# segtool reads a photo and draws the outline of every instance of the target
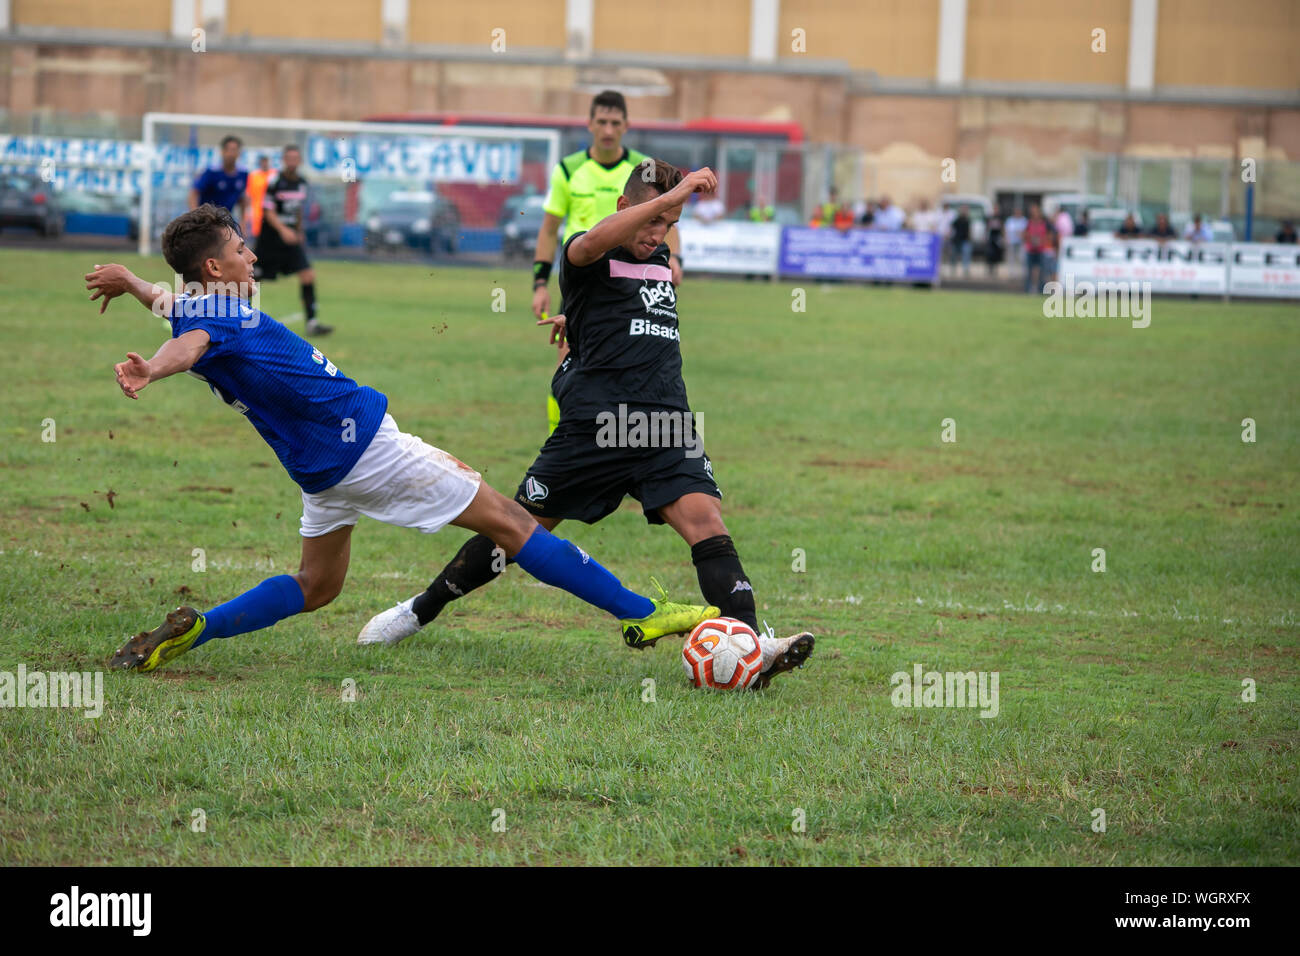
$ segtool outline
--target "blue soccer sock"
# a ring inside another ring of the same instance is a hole
[[[641,619],[653,613],[655,604],[649,599],[624,588],[615,576],[570,542],[552,535],[539,525],[514,559],[518,566],[540,581],[563,589],[620,619]]]
[[[305,601],[302,590],[295,578],[289,575],[279,575],[265,580],[256,587],[205,613],[206,622],[204,630],[192,646],[197,647],[212,639],[229,637],[268,627],[285,618],[302,612]]]

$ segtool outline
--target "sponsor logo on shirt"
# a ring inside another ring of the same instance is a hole
[[[318,348],[313,347],[311,358],[317,364],[323,364],[326,372],[331,376],[336,376],[338,370],[336,366],[325,358]]]
[[[629,330],[629,336],[651,335],[661,337],[680,342],[680,333],[679,329],[671,326],[654,323],[644,319],[631,319]]]
[[[648,312],[659,314],[666,314],[659,307],[661,303],[665,303],[670,307],[675,308],[675,290],[670,281],[659,281],[654,286],[644,285],[638,291]],[[675,311],[671,314],[675,317]]]
[[[525,491],[529,501],[536,501],[545,499],[549,493],[549,488],[532,476],[530,476],[526,479],[525,486]]]

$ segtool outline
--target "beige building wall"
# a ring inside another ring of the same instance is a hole
[[[408,0],[408,41],[420,45],[458,45],[487,51],[492,41],[494,29],[503,28],[507,52],[511,47],[563,49],[566,43],[565,28],[566,5],[564,0],[477,0],[449,3],[444,0]]]
[[[931,79],[935,76],[938,44],[939,0],[781,0],[777,42],[778,57],[788,62],[801,58],[842,60],[855,70],[869,70],[886,77]],[[797,53],[792,49],[796,30],[802,30],[806,53]]]
[[[245,35],[256,38],[284,38],[379,43],[382,34],[381,0],[313,0],[303,3],[268,2],[264,0],[227,0],[226,34],[233,36]]]
[[[83,30],[120,30],[169,33],[171,28],[171,0],[112,0],[108,2],[89,2],[85,0],[12,0],[10,14],[11,24],[29,27],[64,28]]]
[[[659,0],[645,4],[623,0],[595,0],[593,22],[593,49],[603,53],[631,52],[742,58],[748,58],[750,30],[750,0]]]
[[[1077,3],[1058,3],[1039,0],[968,0],[965,67],[967,80],[1061,84],[1076,84],[1124,86],[1127,76],[1130,0],[1087,0]],[[1093,52],[1094,30],[1105,30],[1105,52]]]
[[[1156,86],[1232,87],[1300,91],[1300,3],[1295,0],[1165,0],[1160,5],[1157,25]]]

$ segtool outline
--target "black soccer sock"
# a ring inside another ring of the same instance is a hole
[[[468,540],[428,588],[414,599],[412,608],[421,626],[434,619],[448,603],[492,581],[504,570],[504,552],[497,552],[497,547],[491,539],[479,533]],[[505,559],[505,563],[512,563],[512,559]]]
[[[720,608],[722,615],[739,619],[758,632],[758,625],[753,590],[742,566],[730,535],[718,535],[696,543],[691,550],[702,594],[709,603]]]
[[[300,286],[301,294],[306,321],[310,322],[316,319],[316,303],[314,283],[305,283]]]

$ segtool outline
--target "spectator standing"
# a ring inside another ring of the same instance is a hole
[[[1046,220],[1048,235],[1048,244],[1043,253],[1043,262],[1042,271],[1045,278],[1044,283],[1056,280],[1060,246],[1060,236],[1055,229],[1052,220]]]
[[[1037,205],[1032,205],[1023,232],[1023,245],[1025,253],[1025,293],[1040,293],[1046,280],[1044,273],[1044,257],[1050,252],[1051,242],[1050,230]]]
[[[1090,229],[1089,214],[1087,208],[1081,211],[1079,220],[1074,225],[1074,236],[1082,238],[1088,236]]]
[[[836,210],[833,219],[833,224],[835,228],[841,231],[846,231],[854,225],[854,219],[852,208],[847,204],[841,204]]]
[[[957,216],[952,221],[949,234],[950,240],[951,265],[955,269],[958,256],[960,259],[964,278],[969,278],[972,246],[971,237],[971,223],[968,206],[963,205],[959,207]]]
[[[1058,212],[1054,219],[1053,227],[1059,241],[1071,237],[1074,233],[1074,222],[1067,209],[1061,208]]]
[[[874,228],[885,231],[898,231],[902,230],[905,218],[902,209],[892,204],[888,196],[882,196],[874,216]]]
[[[919,202],[917,210],[910,216],[910,227],[913,231],[934,234],[940,234],[941,219],[937,211],[932,208],[928,200],[923,199]]]
[[[1150,237],[1162,242],[1177,238],[1177,234],[1170,224],[1167,215],[1162,213],[1157,216],[1156,222],[1150,233]]]
[[[1279,231],[1276,233],[1274,241],[1280,244],[1297,244],[1297,232],[1293,223],[1289,220],[1283,222]]]
[[[1126,239],[1141,238],[1141,231],[1133,214],[1129,213],[1116,233],[1116,238]]]
[[[838,196],[838,191],[836,187],[832,185],[829,189],[828,194],[828,201],[822,204],[819,211],[821,221],[828,224],[833,222],[839,207]]]
[[[694,205],[692,212],[692,218],[702,224],[708,225],[720,220],[725,216],[726,210],[725,205],[719,196],[716,189],[709,193],[701,195]]]
[[[771,222],[775,217],[775,210],[773,206],[768,203],[765,197],[757,197],[755,202],[751,203],[748,212],[748,219],[752,222]]]
[[[1194,242],[1212,241],[1213,237],[1213,233],[1208,224],[1204,223],[1200,214],[1196,214],[1191,222],[1185,227],[1183,235],[1183,240]]]
[[[986,245],[985,253],[988,276],[996,278],[999,266],[1003,259],[1004,253],[1003,241],[1004,235],[1004,225],[1001,210],[995,208],[987,222]]]
[[[1011,216],[1007,217],[1005,224],[1005,234],[1007,247],[1012,251],[1013,260],[1018,267],[1024,264],[1025,248],[1022,242],[1027,222],[1021,207],[1016,205]]]

